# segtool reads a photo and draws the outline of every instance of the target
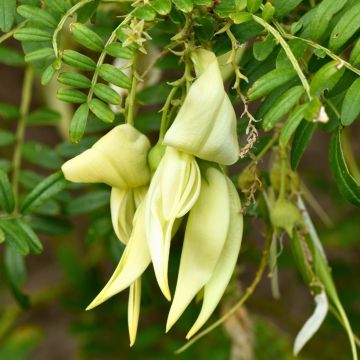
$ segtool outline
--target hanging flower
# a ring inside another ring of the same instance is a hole
[[[198,331],[211,315],[219,302],[229,282],[237,261],[241,243],[243,227],[243,220],[239,197],[233,184],[223,173],[214,167],[209,167],[202,181],[200,194],[196,203],[190,212],[186,228],[177,283],[174,297],[169,314],[166,328],[167,332],[182,314],[190,303],[202,289],[204,290],[203,303],[201,311],[198,318],[188,334],[187,339]]]
[[[149,263],[150,259],[144,234],[144,212],[141,208],[146,192],[146,186],[150,178],[150,173],[147,163],[147,156],[150,144],[146,137],[129,124],[117,126],[95,143],[92,147],[76,157],[66,162],[62,167],[65,178],[71,181],[91,183],[101,182],[112,186],[110,203],[112,224],[117,237],[127,246],[124,253],[113,275],[105,287],[88,308],[92,308],[124,289],[130,286],[128,309],[128,322],[130,341],[130,346],[135,342],[139,317],[141,293],[141,275]],[[126,283],[126,287],[121,287],[122,281]],[[129,277],[129,267],[131,272]]]
[[[236,129],[236,115],[233,107],[225,91],[219,66],[215,53],[202,49],[196,51],[192,54],[192,58],[198,78],[191,86],[183,104],[172,125],[167,132],[164,139],[164,144],[171,146],[186,153],[194,155],[202,159],[225,165],[229,165],[235,163],[239,157],[239,148]]]

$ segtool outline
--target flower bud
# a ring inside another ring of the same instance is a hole
[[[202,159],[226,165],[234,164],[238,159],[239,155],[239,147],[237,138],[236,123],[236,114],[228,96],[225,91],[220,71],[218,62],[214,53],[201,49],[194,52],[192,56],[198,78],[191,86],[183,104],[172,125],[165,135],[163,144],[171,146],[186,153],[194,155]]]
[[[271,222],[275,229],[282,229],[286,231],[291,238],[293,231],[295,226],[301,224],[302,220],[301,214],[298,208],[292,203],[286,200],[278,200],[275,204],[270,211],[270,216]]]
[[[62,165],[62,170],[66,179],[73,182],[97,183],[101,182],[120,189],[137,187],[147,184],[150,178],[150,172],[147,163],[147,155],[150,145],[148,139],[131,125],[123,124],[114,128],[100,139],[89,149]]]
[[[156,171],[156,170],[165,152],[166,148],[167,147],[163,145],[158,143],[149,151],[148,158],[148,163],[152,174],[153,173]]]

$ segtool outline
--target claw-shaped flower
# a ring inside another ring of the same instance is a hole
[[[126,124],[117,126],[104,136],[89,149],[76,157],[66,162],[62,167],[65,178],[71,181],[91,183],[101,182],[112,186],[110,205],[112,222],[115,233],[122,242],[127,245],[123,255],[114,273],[106,286],[89,306],[88,309],[95,307],[112,296],[130,286],[128,313],[128,321],[130,341],[131,346],[135,341],[140,309],[141,287],[141,275],[150,262],[150,258],[145,237],[145,228],[144,205],[140,206],[145,197],[147,184],[150,178],[150,172],[147,162],[147,154],[151,144],[146,137],[130,125]]]
[[[198,200],[190,212],[186,228],[177,283],[174,298],[169,313],[166,330],[169,330],[182,314],[193,298],[203,289],[204,293],[202,308],[198,318],[186,337],[188,338],[198,331],[211,315],[219,302],[229,282],[235,266],[239,252],[242,238],[243,222],[239,197],[235,188],[231,181],[217,169],[210,167],[201,183],[201,190]]]
[[[149,189],[146,201],[146,236],[156,277],[159,285],[165,297],[169,300],[171,299],[167,276],[169,253],[173,227],[175,220],[184,216],[193,206],[199,194],[201,178],[200,171],[194,156],[186,154],[168,146],[164,155],[152,179]]]
[[[236,125],[236,114],[228,96],[225,91],[219,65],[215,54],[203,49],[195,51],[192,56],[198,78],[191,86],[183,104],[172,125],[167,132],[164,139],[164,145],[168,145],[187,153],[203,159],[225,165],[229,165],[235,163],[239,157],[239,146],[237,138]]]

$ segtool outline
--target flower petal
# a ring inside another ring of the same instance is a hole
[[[191,337],[202,327],[212,314],[221,299],[232,276],[237,260],[240,249],[242,239],[243,227],[243,216],[241,212],[241,206],[239,196],[236,189],[230,179],[226,178],[227,182],[230,200],[230,220],[229,229],[223,249],[214,271],[210,279],[206,284],[204,288],[203,303],[200,313],[196,321],[186,336],[187,340]]]
[[[139,318],[140,313],[141,293],[141,277],[139,277],[134,283],[130,285],[129,295],[128,308],[128,326],[130,342],[130,346],[133,346],[135,342],[137,333]]]
[[[225,177],[220,171],[210,167],[207,171],[207,178],[202,180],[199,198],[190,212],[186,228],[184,242],[181,257],[178,278],[173,302],[170,309],[166,329],[167,332],[181,315],[194,297],[211,278],[224,246],[228,231],[230,216],[230,210],[228,188],[227,182]]]
[[[239,155],[239,146],[237,138],[236,123],[236,115],[233,107],[225,91],[218,63],[215,54],[202,48],[194,53],[193,60],[199,77],[191,86],[183,104],[173,123],[166,134],[163,143],[170,146],[203,159],[226,165],[234,164],[238,159]]]
[[[306,322],[296,337],[293,350],[295,357],[299,353],[304,346],[312,337],[318,330],[323,322],[327,314],[328,310],[328,301],[325,292],[323,292],[315,296],[316,307],[314,312],[311,316]]]
[[[119,240],[126,244],[131,235],[133,219],[135,213],[135,209],[134,196],[133,191],[128,189],[124,189],[112,188],[111,193],[110,204],[112,224],[115,232]]]
[[[132,126],[127,124],[123,124],[114,128],[95,143],[92,147],[81,154],[63,164],[62,170],[66,179],[73,182],[79,182],[92,183],[101,182],[117,188],[128,188],[141,186],[146,184],[150,178],[150,172],[147,163],[147,154],[150,148],[150,143],[146,136],[142,134]]]
[[[133,231],[120,261],[116,269],[107,284],[87,308],[89,310],[97,306],[116,294],[120,292],[131,285],[136,279],[140,277],[150,263],[150,255],[146,241],[145,230],[145,201],[140,205],[135,214],[134,220]]]
[[[166,298],[170,300],[171,297],[168,282],[168,263],[173,226],[176,219],[184,215],[194,204],[199,194],[200,188],[200,171],[194,157],[178,151],[170,147],[168,147],[154,175],[150,185],[147,198],[146,213],[146,234],[156,277],[161,290]]]

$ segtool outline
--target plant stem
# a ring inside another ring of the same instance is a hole
[[[133,61],[132,68],[132,83],[130,92],[127,98],[127,111],[126,122],[131,125],[134,125],[134,111],[135,103],[136,91],[137,83],[136,64],[136,60],[135,56]]]
[[[100,67],[103,63],[106,56],[106,50],[107,46],[113,42],[116,38],[116,33],[119,28],[125,24],[129,22],[132,16],[132,12],[126,16],[126,17],[113,31],[104,46],[104,48],[99,57],[97,63],[96,68],[93,75],[91,83],[91,86],[87,97],[87,101],[89,104],[89,102],[92,98],[94,90],[94,88],[97,82],[98,76],[98,72]]]
[[[19,181],[19,178],[21,167],[22,149],[26,127],[26,117],[28,113],[30,105],[34,73],[33,68],[29,65],[25,68],[24,80],[22,90],[22,95],[20,107],[20,116],[16,132],[16,143],[13,156],[12,165],[13,170],[12,179],[12,184],[15,202],[15,206],[14,213],[16,214],[18,210]]]
[[[53,34],[52,41],[52,45],[54,50],[55,56],[57,59],[59,57],[59,53],[57,41],[58,34],[59,34],[68,18],[71,16],[78,10],[83,6],[95,0],[82,0],[70,8],[64,15],[61,19],[56,28]]]
[[[178,86],[174,86],[171,90],[167,98],[163,108],[162,111],[161,125],[160,130],[159,139],[159,143],[162,143],[163,140],[168,127],[168,119],[169,121],[168,113],[170,108],[171,102],[177,91],[179,87]]]
[[[1,37],[0,35],[0,44],[5,41],[9,38],[13,36],[16,31],[24,26],[28,21],[29,20],[25,20],[19,24],[8,32],[4,33]]]
[[[211,325],[197,335],[192,338],[189,342],[177,350],[176,349],[175,354],[181,353],[187,349],[192,345],[198,340],[213,330],[220,325],[235,313],[246,301],[253,293],[260,281],[268,263],[268,259],[271,241],[271,237],[267,235],[267,238],[260,262],[259,267],[253,280],[251,284],[237,303],[225,314],[219,319]]]
[[[285,196],[286,188],[286,162],[287,158],[285,152],[286,151],[285,149],[281,147],[280,150],[280,162],[281,166],[280,171],[280,188],[278,200],[280,201],[284,200]]]
[[[310,101],[312,97],[310,93],[310,87],[308,82],[305,76],[300,67],[298,62],[291,49],[278,30],[273,27],[268,23],[264,20],[258,16],[252,15],[254,21],[258,23],[263,26],[265,30],[272,34],[276,40],[280,43],[290,61],[298,75]]]
[[[344,60],[340,57],[327,48],[311,40],[299,37],[296,36],[288,33],[284,30],[278,22],[274,21],[274,24],[281,35],[283,37],[289,40],[291,40],[295,39],[300,40],[306,43],[310,46],[314,48],[322,51],[331,58],[338,61],[351,71],[355,73],[360,76],[360,69],[358,69],[352,65],[348,62]]]

